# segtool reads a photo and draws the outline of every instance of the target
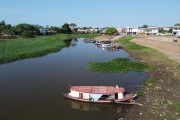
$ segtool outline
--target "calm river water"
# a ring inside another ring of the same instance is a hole
[[[126,57],[131,57],[127,52],[123,50],[115,51],[111,51],[105,50],[98,48],[93,44],[85,43],[83,39],[78,39],[72,41],[70,46],[65,48],[58,52],[50,54],[46,56],[37,58],[22,60],[11,63],[0,65],[0,120],[70,120],[74,119],[85,120],[116,120],[126,115],[126,111],[132,106],[126,105],[111,105],[93,104],[77,102],[65,99],[62,94],[68,92],[70,85],[117,85],[125,87],[128,92],[132,92],[136,90],[138,86],[142,85],[143,81],[142,79],[147,78],[147,74],[140,72],[129,72],[121,74],[111,73],[106,73],[92,72],[87,70],[86,68],[91,61],[108,61],[115,58]]]

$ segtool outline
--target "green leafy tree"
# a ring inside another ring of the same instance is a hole
[[[148,24],[147,26],[146,24],[141,27],[143,28],[148,28]]]
[[[62,28],[58,30],[60,31],[58,32],[63,33],[67,33],[67,30],[63,28]]]
[[[87,27],[83,27],[83,29],[87,29]]]
[[[28,31],[23,31],[23,33],[21,35],[26,38],[33,37],[33,36],[32,32]]]
[[[2,25],[6,25],[6,22],[4,20],[0,22],[0,27]]]
[[[165,33],[165,30],[162,28],[160,28],[159,31],[159,33]]]
[[[59,28],[55,26],[51,26],[50,29],[51,30],[58,32],[60,32],[60,29]]]
[[[162,28],[160,28],[159,31],[159,33],[164,33],[162,34],[167,33],[172,33],[172,28],[168,29],[170,30],[165,30]]]
[[[6,22],[4,20],[0,22],[0,33],[7,34],[9,35],[12,34],[11,26],[12,28],[11,24],[6,24]]]
[[[40,34],[40,30],[38,30],[42,28],[42,26],[36,25],[32,25],[33,29],[32,30],[33,32],[31,33],[38,35]]]
[[[172,29],[171,27],[168,31],[168,33],[172,33]]]
[[[177,23],[173,26],[180,26],[180,23]]]
[[[6,24],[4,20],[0,22],[0,33],[3,33],[4,28],[5,30],[5,26]]]
[[[15,29],[13,29],[15,34],[18,35],[25,36],[23,37],[27,36],[25,37],[31,37],[31,35],[38,34],[39,34],[39,27],[37,26],[24,23],[22,24],[18,24],[18,25],[13,28]]]
[[[70,28],[68,23],[65,23],[62,27],[62,29],[66,30],[66,33],[69,33],[67,34],[71,33],[71,28]]]
[[[110,35],[114,35],[113,34],[118,32],[116,28],[110,27],[111,28],[107,28],[106,33]]]
[[[6,24],[3,31],[4,33],[9,35],[13,33],[11,27],[12,27],[11,24],[7,24],[7,26]]]

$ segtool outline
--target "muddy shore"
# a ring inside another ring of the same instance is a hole
[[[143,106],[141,106],[133,105],[131,109],[127,111],[127,114],[122,118],[119,119],[122,120],[179,120],[180,118],[180,84],[180,71],[179,56],[176,54],[179,54],[180,44],[180,39],[177,40],[177,43],[174,43],[173,40],[175,38],[169,37],[136,37],[130,42],[134,42],[137,44],[148,47],[154,49],[140,50],[132,50],[122,44],[125,48],[132,56],[134,58],[140,61],[153,65],[157,66],[157,70],[154,71],[150,73],[150,78],[154,80],[156,82],[152,83],[148,83],[145,79],[144,85],[138,90],[143,94],[137,98],[136,102],[143,104]]]

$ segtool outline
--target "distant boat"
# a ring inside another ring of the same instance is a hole
[[[98,103],[113,103],[124,102],[128,102],[133,101],[133,100],[136,96],[136,94],[125,94],[125,89],[122,87],[115,86],[117,87],[111,86],[73,86],[71,87],[70,88],[70,92],[62,95],[64,95],[67,98],[79,101],[87,102]]]
[[[90,39],[86,40],[85,39],[85,43],[95,43],[97,41]]]
[[[110,43],[103,43],[99,46],[102,48],[112,48],[114,46]]]
[[[111,41],[96,41],[96,43],[95,43],[97,47],[105,48],[109,48],[113,47],[113,44],[111,44]]]

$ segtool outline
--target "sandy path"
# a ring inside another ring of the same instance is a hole
[[[143,38],[139,37],[132,40],[132,41],[138,44],[149,47],[153,48],[163,53],[168,56],[172,59],[176,60],[176,61],[180,62],[180,40],[178,37],[177,39],[177,43],[173,42],[172,41],[176,38],[172,37],[141,37]]]
[[[100,36],[94,39],[97,40],[101,40],[105,41],[109,40],[114,41],[119,39],[124,36],[117,35],[119,36],[113,36],[103,35],[105,36]]]

